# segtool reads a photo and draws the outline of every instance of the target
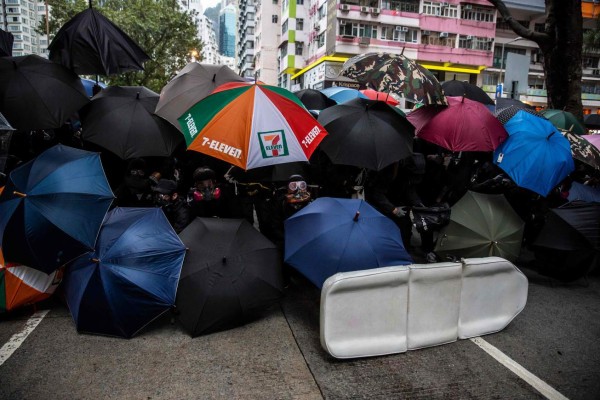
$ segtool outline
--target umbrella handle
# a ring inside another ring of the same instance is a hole
[[[356,213],[353,219],[353,221],[357,222],[360,215],[360,211],[356,211]]]
[[[27,194],[21,192],[15,191],[13,191],[13,195],[15,195],[21,197],[27,197]]]

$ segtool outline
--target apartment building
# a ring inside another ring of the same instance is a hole
[[[38,34],[36,31],[47,11],[47,7],[44,1],[14,0],[0,0],[0,27],[4,30],[14,35],[13,52],[13,56],[20,56],[28,54],[36,54],[47,58],[48,54],[47,47],[49,43],[47,35],[43,34]]]
[[[281,39],[281,27],[280,23],[281,5],[279,0],[258,0],[255,2],[256,14],[254,31],[255,43],[255,53],[254,57],[255,77],[259,80],[270,85],[279,85],[279,80],[280,62],[278,58],[279,46]]]
[[[255,54],[254,50],[255,46],[255,33],[256,9],[254,0],[240,0],[238,3],[237,40],[236,53],[237,71],[240,76],[248,78],[255,78],[255,67],[254,58]]]

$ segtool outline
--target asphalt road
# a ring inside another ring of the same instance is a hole
[[[68,311],[59,299],[47,301],[37,308],[50,310],[35,329],[0,367],[0,399],[537,399],[545,397],[522,378],[485,352],[471,340],[461,340],[445,345],[388,356],[343,361],[332,358],[321,347],[319,339],[319,291],[299,276],[294,278],[283,301],[264,313],[261,318],[242,327],[192,339],[170,315],[165,315],[134,338],[129,340],[77,333]],[[571,399],[600,399],[600,276],[566,285],[554,282],[523,267],[529,279],[529,297],[525,309],[501,332],[482,338],[565,397]],[[0,347],[6,352],[6,342],[23,329],[32,313],[30,308],[14,314],[0,316]]]

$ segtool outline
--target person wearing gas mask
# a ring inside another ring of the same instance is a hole
[[[151,188],[154,184],[146,175],[146,161],[142,158],[135,158],[128,162],[125,176],[122,183],[117,188],[114,193],[116,198],[112,206],[127,207],[151,207],[153,204],[153,194]]]
[[[283,250],[285,237],[284,230],[284,221],[306,206],[313,200],[311,194],[308,190],[308,186],[303,176],[295,174],[289,178],[284,192],[277,197],[275,202],[273,216],[273,232],[274,242],[283,254]]]
[[[194,171],[193,176],[194,185],[190,189],[187,197],[187,201],[196,217],[221,217],[219,218],[229,217],[229,214],[225,197],[227,197],[224,190],[216,184],[216,173],[211,168],[205,167],[199,167]]]
[[[166,179],[160,179],[156,185],[152,188],[155,194],[154,200],[157,207],[161,207],[165,215],[176,233],[180,233],[193,219],[194,217],[190,208],[186,202],[177,192],[177,185],[175,181]]]

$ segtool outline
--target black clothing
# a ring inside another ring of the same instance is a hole
[[[162,209],[165,215],[176,233],[180,233],[194,218],[192,211],[185,201],[178,197],[174,202],[166,206],[163,206]]]

